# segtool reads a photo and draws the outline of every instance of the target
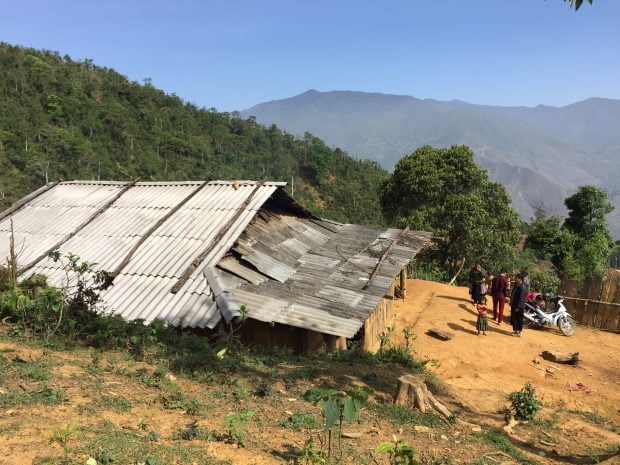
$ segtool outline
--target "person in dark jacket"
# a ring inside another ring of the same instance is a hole
[[[530,290],[530,286],[529,275],[527,271],[522,270],[519,274],[520,279],[521,277],[523,287],[524,287],[526,296],[529,294]]]
[[[508,294],[509,284],[506,275],[506,270],[502,269],[498,275],[494,277],[491,283],[491,292],[493,303],[493,319],[497,324],[501,324],[503,320],[504,307]]]
[[[485,277],[486,273],[481,267],[480,263],[476,263],[474,267],[470,270],[469,277],[469,281],[471,288],[471,292],[473,303],[474,305],[478,303],[480,299],[483,295],[482,290],[482,285],[485,281]]]
[[[523,285],[523,281],[521,277],[517,277],[515,280],[515,286],[512,292],[511,299],[511,322],[513,329],[512,336],[520,337],[523,327],[524,311],[525,307],[526,295],[525,289]]]

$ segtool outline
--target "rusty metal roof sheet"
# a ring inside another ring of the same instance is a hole
[[[257,283],[247,282],[232,292],[239,302],[248,304],[250,317],[263,321],[291,325],[338,336],[353,337],[374,310],[400,271],[430,240],[430,234],[348,224],[342,225],[330,223],[328,230],[325,224],[288,214],[258,215],[239,238],[233,249],[239,256],[239,264],[258,271],[271,279]],[[372,282],[368,282],[375,267],[394,241]],[[278,313],[273,313],[276,307],[282,308]],[[244,276],[242,271],[234,270],[240,276]]]

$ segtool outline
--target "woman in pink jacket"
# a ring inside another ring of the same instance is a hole
[[[506,270],[502,269],[498,275],[492,280],[491,287],[491,292],[493,303],[493,319],[497,324],[501,324],[503,320],[504,307],[509,290],[509,283],[506,274]]]

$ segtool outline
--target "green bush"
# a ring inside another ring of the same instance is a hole
[[[542,408],[542,404],[537,397],[533,387],[528,381],[521,390],[510,393],[508,397],[511,402],[514,411],[517,418],[525,420],[529,420],[534,418],[539,410]]]
[[[538,292],[545,293],[557,294],[560,286],[560,280],[556,273],[549,271],[541,271],[533,270],[529,273],[530,281],[530,289]]]

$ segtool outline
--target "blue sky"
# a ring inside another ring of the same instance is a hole
[[[402,94],[445,100],[457,99],[477,103],[505,105],[567,104],[590,97],[620,98],[620,0],[594,0],[594,5],[584,4],[577,13],[561,0],[380,0],[368,1],[338,0],[246,0],[242,1],[178,0],[80,0],[14,1],[0,0],[0,41],[54,50],[77,59],[90,58],[97,64],[113,68],[135,81],[149,76],[155,86],[200,105],[226,111],[241,110],[264,101],[294,96],[311,88],[319,90],[355,90]]]

